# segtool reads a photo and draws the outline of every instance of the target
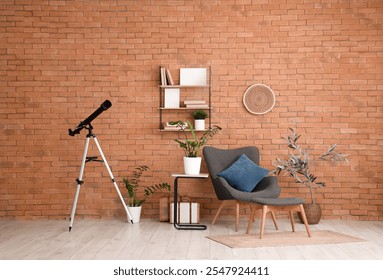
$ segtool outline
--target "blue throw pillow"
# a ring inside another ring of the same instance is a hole
[[[223,171],[218,174],[218,176],[223,177],[230,185],[238,190],[246,192],[251,192],[255,187],[269,172],[268,170],[257,165],[244,154],[243,154],[229,167]]]

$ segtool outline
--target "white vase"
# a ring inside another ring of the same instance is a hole
[[[140,221],[140,219],[142,206],[135,206],[137,207],[128,206],[128,210],[131,216],[133,223],[133,224],[141,222]]]
[[[195,119],[195,124],[194,129],[197,131],[205,130],[205,119]]]
[[[184,157],[184,170],[185,174],[190,175],[196,175],[200,174],[201,160],[203,159],[200,157]]]

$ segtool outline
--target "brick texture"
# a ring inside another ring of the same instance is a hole
[[[68,219],[72,205],[85,139],[85,131],[75,137],[70,137],[67,132],[94,111],[104,100],[109,99],[114,105],[92,123],[105,154],[123,193],[122,178],[129,175],[135,166],[146,163],[151,169],[142,183],[149,184],[165,181],[172,183],[171,173],[182,171],[181,151],[174,141],[178,134],[158,132],[159,118],[159,65],[165,65],[175,74],[180,67],[210,65],[212,70],[213,122],[224,129],[209,144],[223,148],[233,148],[246,145],[258,145],[262,155],[261,164],[270,170],[276,156],[287,156],[286,144],[281,140],[292,121],[297,121],[303,142],[311,146],[313,155],[319,155],[329,145],[337,143],[341,150],[351,155],[351,164],[329,165],[315,165],[316,173],[326,181],[327,187],[317,192],[317,201],[322,204],[324,219],[383,220],[383,214],[383,12],[383,2],[379,0],[346,1],[342,0],[305,1],[205,0],[191,1],[157,0],[41,1],[1,0],[0,11],[0,219]],[[78,218],[122,218],[124,212],[105,168],[99,163],[87,164],[77,211]],[[247,112],[242,103],[243,92],[253,83],[262,83],[271,87],[276,95],[276,107],[266,115],[253,115]],[[182,182],[181,190],[201,203],[201,212],[204,218],[211,218],[219,206],[210,181]],[[279,177],[283,195],[306,196],[308,191],[297,186],[289,177]],[[144,204],[143,215],[148,218],[158,218],[158,194]],[[90,154],[98,154],[92,142]],[[225,210],[224,216],[233,212]]]

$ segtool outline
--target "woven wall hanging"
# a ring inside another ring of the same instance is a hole
[[[254,84],[248,88],[245,92],[243,96],[243,103],[245,107],[250,113],[255,114],[264,114],[270,111],[274,107],[275,103],[275,95],[273,91],[267,86],[262,84]]]

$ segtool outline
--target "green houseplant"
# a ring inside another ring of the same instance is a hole
[[[194,127],[196,131],[201,131],[205,130],[205,120],[208,116],[207,112],[206,112],[203,110],[199,109],[192,112],[192,114],[191,114],[194,119]]]
[[[123,178],[123,181],[128,192],[128,196],[127,203],[129,210],[131,214],[137,211],[138,217],[139,222],[139,216],[141,212],[141,205],[145,202],[147,198],[159,190],[170,190],[170,185],[165,182],[157,184],[150,186],[141,186],[141,177],[145,171],[149,170],[149,167],[145,165],[141,165],[136,167],[132,174],[132,178]],[[143,188],[143,197],[139,198],[138,194],[141,188]],[[133,219],[134,224],[137,220]]]
[[[201,147],[202,147],[221,130],[221,127],[215,125],[209,128],[205,131],[203,133],[200,137],[197,137],[195,130],[190,122],[186,120],[186,127],[183,122],[178,122],[178,126],[183,133],[185,137],[183,140],[179,139],[175,139],[175,140],[183,150],[185,155],[184,160],[185,174],[199,174],[200,167],[201,163],[201,157],[198,157],[198,153]],[[194,162],[190,171],[189,167],[189,161]]]
[[[192,112],[192,117],[195,119],[206,119],[208,116],[207,112],[204,111],[204,110],[198,109],[200,110],[196,110]]]
[[[274,174],[279,175],[283,171],[284,174],[294,178],[295,182],[296,183],[308,188],[310,196],[310,203],[306,203],[304,206],[309,224],[316,224],[320,221],[321,215],[321,210],[320,206],[315,199],[315,188],[324,188],[327,184],[323,181],[317,180],[318,178],[311,171],[312,164],[314,160],[310,152],[310,147],[302,147],[298,142],[301,136],[301,135],[297,133],[296,126],[289,128],[289,133],[286,138],[282,137],[285,140],[290,151],[288,159],[277,158],[273,164],[276,168],[273,171]],[[326,152],[319,156],[318,160],[331,161],[342,161],[349,162],[349,155],[337,152],[336,149],[337,145],[333,144],[328,148]]]

